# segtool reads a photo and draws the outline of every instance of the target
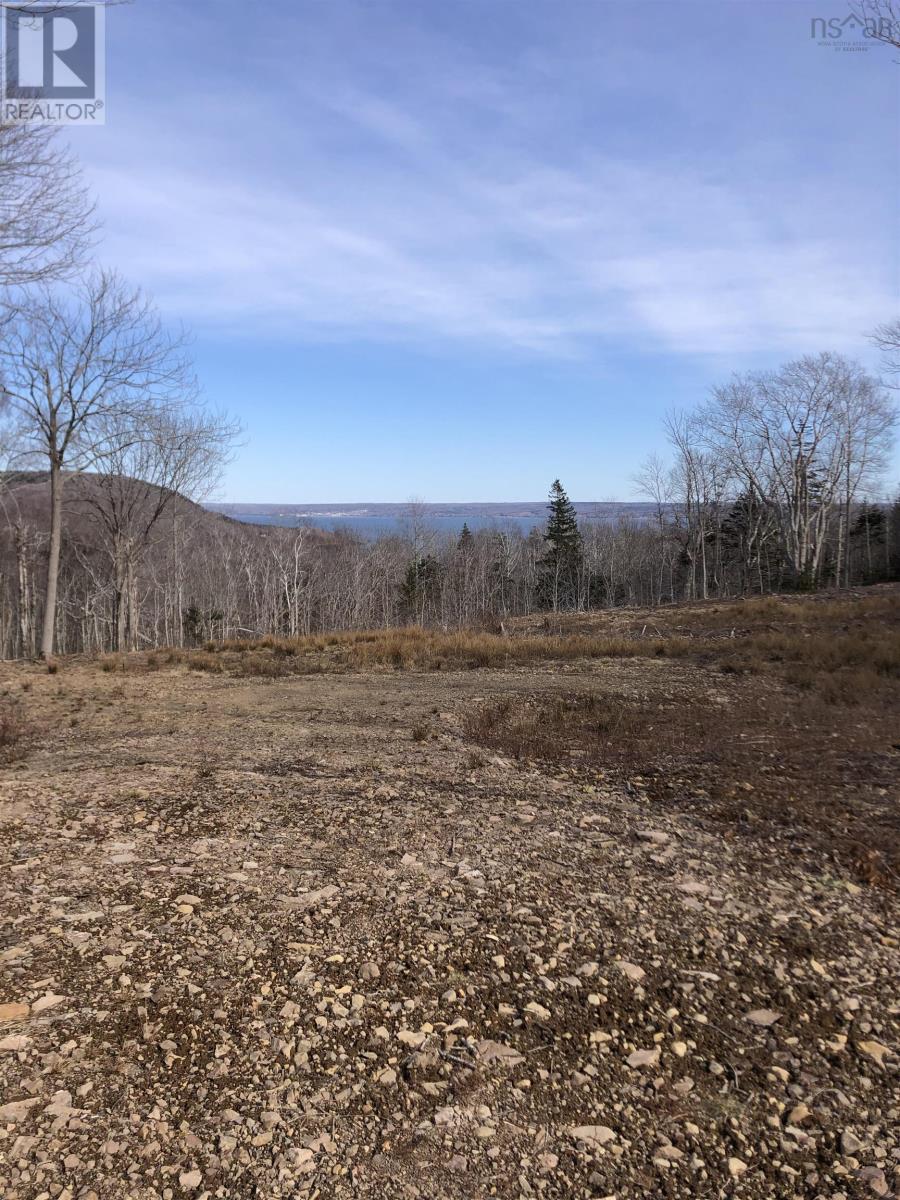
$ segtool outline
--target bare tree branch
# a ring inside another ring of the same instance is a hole
[[[871,335],[871,340],[884,355],[883,368],[889,375],[900,376],[900,317],[897,320],[883,324],[876,328]],[[899,382],[892,386],[900,386]]]
[[[116,601],[116,649],[136,648],[139,610],[136,582],[138,567],[164,514],[184,499],[205,500],[217,482],[240,428],[223,414],[202,410],[185,410],[177,398],[175,404],[150,401],[130,411],[120,410],[104,414],[98,423],[98,441],[102,447],[96,465],[97,475],[81,476],[78,496],[95,516],[111,563]]]
[[[88,469],[107,452],[112,419],[139,413],[147,404],[173,405],[196,396],[196,384],[181,338],[168,335],[149,301],[111,272],[95,272],[71,293],[62,294],[45,286],[23,297],[0,346],[0,381],[12,414],[19,461],[44,460],[50,469],[51,512],[46,599],[42,652],[46,657],[52,653],[61,538],[63,471]]]
[[[9,288],[59,280],[72,276],[83,264],[97,234],[93,205],[82,182],[80,170],[71,153],[57,143],[55,130],[41,126],[0,126],[0,287]]]
[[[866,36],[887,45],[900,49],[900,0],[852,0],[849,6],[852,13],[863,25]]]

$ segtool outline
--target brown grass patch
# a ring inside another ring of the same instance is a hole
[[[25,756],[32,736],[31,728],[25,720],[21,704],[10,698],[0,698],[0,763],[7,764],[20,760]]]
[[[169,650],[164,655],[167,664],[183,664],[193,670],[275,678],[316,673],[374,669],[434,671],[516,667],[545,663],[625,657],[682,657],[695,648],[682,639],[648,640],[583,636],[508,638],[492,633],[471,632],[445,633],[415,627],[372,632],[364,631],[287,640],[270,638],[239,642],[230,641],[200,650]],[[152,665],[137,658],[133,669],[142,670]],[[151,670],[160,666],[160,655],[155,654]]]
[[[774,674],[799,686],[812,675],[845,673],[842,680],[830,683],[827,690],[838,700],[861,698],[881,679],[900,676],[900,590],[887,588],[841,597],[769,597],[671,607],[638,613],[616,610],[587,614],[547,614],[513,624],[513,636],[478,629],[448,632],[417,627],[345,632],[293,638],[273,637],[207,643],[202,649],[173,649],[146,655],[112,655],[99,660],[103,671],[144,671],[181,663],[192,670],[276,679],[292,675],[355,670],[444,670],[499,669],[612,658],[691,659],[736,674]]]

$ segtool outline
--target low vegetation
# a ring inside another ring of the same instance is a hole
[[[510,622],[506,633],[482,631],[444,632],[416,627],[289,638],[270,637],[207,643],[202,649],[172,649],[145,655],[108,655],[97,660],[104,671],[156,669],[183,664],[193,670],[275,678],[289,675],[377,668],[430,671],[527,666],[613,658],[659,658],[688,659],[732,673],[775,674],[804,689],[814,689],[848,701],[863,698],[900,673],[900,607],[897,588],[887,586],[854,598],[768,597],[741,601],[581,615],[546,616]]]
[[[9,764],[24,757],[29,741],[29,728],[25,720],[20,703],[7,697],[0,697],[0,764]]]

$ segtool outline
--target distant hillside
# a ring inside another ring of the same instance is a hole
[[[49,505],[50,501],[49,474],[45,472],[0,472],[0,509],[9,521],[23,520],[37,529],[43,529],[49,526]],[[65,478],[64,507],[68,523],[77,522],[98,486],[97,476],[91,473],[69,474]],[[198,522],[233,522],[234,519],[223,513],[214,512],[179,494],[173,502],[174,512]]]
[[[50,502],[49,473],[45,471],[19,471],[15,472],[0,472],[0,519],[11,525],[23,523],[40,533],[49,530],[49,508]],[[251,537],[264,537],[264,531],[260,526],[265,524],[293,525],[304,522],[260,522],[228,511],[228,506],[204,505],[178,494],[167,507],[167,519],[177,516],[184,525],[211,532],[224,526],[249,532]],[[90,501],[95,499],[99,485],[99,477],[93,472],[66,474],[63,500],[65,525],[69,533],[90,541]],[[325,529],[319,529],[313,539],[314,543],[328,544],[333,540]],[[153,497],[154,487],[137,481],[140,488],[150,487],[149,498]]]

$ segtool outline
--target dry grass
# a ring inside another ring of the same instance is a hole
[[[25,756],[31,737],[31,731],[24,718],[22,707],[17,701],[4,697],[0,701],[0,763],[10,763],[20,760]]]
[[[415,627],[287,638],[272,637],[207,643],[203,649],[173,649],[146,655],[111,655],[98,660],[103,671],[159,669],[167,665],[184,665],[193,670],[274,679],[295,675],[378,669],[431,671],[515,667],[616,658],[689,659],[735,673],[774,674],[807,689],[822,672],[835,677],[828,686],[836,700],[865,696],[882,679],[900,676],[900,605],[896,589],[853,597],[827,598],[770,597],[667,608],[635,614],[616,612],[531,618],[511,636],[477,630],[446,632]]]
[[[210,644],[202,650],[170,650],[143,658],[135,655],[129,665],[134,670],[180,664],[194,670],[248,676],[277,677],[325,672],[379,669],[437,671],[458,669],[501,668],[556,662],[627,657],[682,657],[692,651],[689,642],[677,639],[644,639],[579,636],[505,638],[497,634],[463,631],[452,634],[412,627],[373,632],[365,631],[291,639],[266,638],[250,641]],[[102,661],[102,670],[119,669]]]
[[[900,632],[875,624],[854,631],[810,633],[794,629],[749,631],[740,638],[724,640],[708,636],[673,636],[666,638],[588,636],[580,634],[507,638],[487,633],[445,633],[414,628],[287,640],[263,639],[256,642],[228,643],[202,650],[168,651],[164,661],[200,671],[272,678],[348,670],[385,669],[430,671],[519,667],[610,658],[653,658],[688,659],[715,664],[732,673],[777,674],[805,687],[817,674],[844,674],[840,692],[847,698],[870,691],[883,678],[900,677]]]

